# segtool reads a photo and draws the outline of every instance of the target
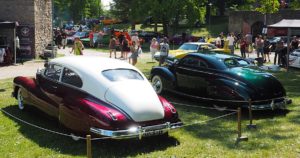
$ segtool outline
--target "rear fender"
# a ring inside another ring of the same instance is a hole
[[[156,67],[151,70],[151,75],[150,79],[151,79],[156,75],[158,75],[162,77],[167,81],[171,82],[175,82],[176,80],[176,79],[174,75],[168,68],[164,67]]]
[[[225,79],[218,79],[211,83],[211,85],[209,87],[213,89],[218,90],[223,86],[229,87],[233,94],[237,95],[238,98],[245,100],[249,100],[251,98],[251,94],[255,92],[249,88],[246,87],[248,86],[243,83],[229,80]],[[231,99],[235,99],[237,98],[233,98]]]
[[[17,97],[17,93],[18,89],[22,87],[23,88],[27,90],[28,91],[33,92],[37,91],[37,84],[35,79],[34,78],[24,77],[20,77],[22,76],[14,78],[13,83],[14,83],[14,87],[13,96],[16,97]]]

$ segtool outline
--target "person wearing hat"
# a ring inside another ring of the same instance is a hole
[[[72,53],[74,50],[74,54],[77,55],[83,55],[82,49],[83,51],[84,47],[84,46],[81,41],[79,37],[75,37],[74,44],[70,53]]]
[[[159,43],[157,42],[156,38],[153,38],[151,41],[150,47],[150,51],[152,56],[152,61],[153,61],[155,53],[157,52],[159,47]]]
[[[161,66],[165,61],[165,60],[167,57],[169,53],[169,47],[168,40],[165,36],[163,40],[163,41],[160,45],[160,55],[159,66]]]

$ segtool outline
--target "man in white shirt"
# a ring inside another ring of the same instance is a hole
[[[228,42],[228,46],[231,51],[231,54],[234,54],[234,38],[232,33],[228,35],[230,36],[227,37]]]
[[[168,39],[166,37],[163,39],[163,43],[160,44],[160,55],[159,66],[161,66],[165,61],[165,60],[167,57],[169,53],[169,44],[167,43]]]

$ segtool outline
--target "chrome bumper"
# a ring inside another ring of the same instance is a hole
[[[252,106],[252,110],[269,110],[282,109],[286,109],[287,105],[292,103],[292,100],[290,99],[284,98],[284,100],[279,102],[274,102],[274,100],[269,101],[272,103],[268,104],[252,105],[251,108]],[[248,105],[243,105],[244,108],[248,108]]]
[[[161,135],[171,130],[179,128],[184,124],[181,122],[174,123],[166,122],[168,123],[158,125],[141,127],[141,126],[136,127],[132,127],[126,130],[116,130],[118,131],[107,130],[96,128],[90,128],[90,131],[95,134],[106,137],[110,137],[113,139],[120,139],[133,138],[137,138],[142,139],[140,138],[145,137],[157,135]]]

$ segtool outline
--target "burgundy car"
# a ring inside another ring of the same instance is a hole
[[[84,134],[91,134],[119,139],[122,138],[131,138],[165,134],[171,129],[179,128],[182,124],[176,110],[167,100],[162,97],[157,95],[146,77],[135,67],[125,62],[108,58],[76,56],[70,56],[68,57],[56,58],[45,64],[45,68],[37,71],[36,78],[24,77],[16,77],[14,80],[14,90],[13,95],[18,101],[18,106],[21,111],[28,105],[32,105],[49,115],[58,119],[60,123],[69,129]]]

